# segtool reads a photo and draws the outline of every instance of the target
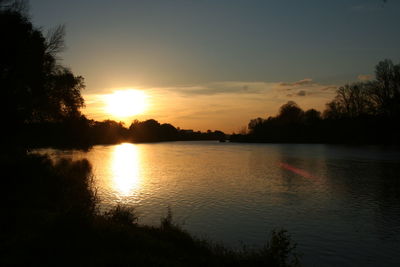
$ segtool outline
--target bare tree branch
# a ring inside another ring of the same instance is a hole
[[[8,10],[15,11],[22,14],[26,16],[28,15],[29,8],[29,4],[28,0],[0,0],[0,10]]]
[[[65,48],[64,38],[65,34],[65,25],[60,25],[48,31],[46,37],[46,52],[55,57],[58,53],[62,52]]]

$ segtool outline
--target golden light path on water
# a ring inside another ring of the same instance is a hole
[[[119,145],[115,146],[112,157],[111,165],[112,173],[112,181],[111,181],[113,189],[118,192],[122,196],[127,196],[131,194],[140,187],[141,182],[142,182],[140,174],[140,158],[138,148],[132,144],[124,143]]]

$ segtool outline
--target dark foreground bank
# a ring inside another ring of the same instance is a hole
[[[256,250],[233,250],[206,240],[201,240],[191,235],[174,223],[170,211],[161,221],[160,226],[154,227],[139,225],[133,209],[119,206],[103,214],[98,211],[96,191],[93,187],[93,178],[90,164],[87,160],[77,161],[62,160],[54,163],[46,156],[14,154],[1,157],[1,167],[4,174],[1,180],[0,193],[4,219],[1,222],[0,264],[46,265],[51,264],[110,265],[165,266],[299,266],[297,254],[288,234],[284,230],[272,232],[270,239],[263,248]]]

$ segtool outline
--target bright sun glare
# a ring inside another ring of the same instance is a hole
[[[116,117],[121,118],[127,117],[139,114],[146,110],[147,106],[147,99],[148,97],[143,91],[131,89],[123,90],[116,91],[112,94],[106,95],[105,99],[106,105],[105,110],[110,114]]]
[[[112,164],[113,178],[113,184],[114,188],[118,191],[121,196],[126,196],[134,193],[132,192],[139,187],[141,181],[140,172],[140,153],[138,147],[132,144],[124,143],[115,147]]]

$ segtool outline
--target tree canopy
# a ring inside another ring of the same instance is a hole
[[[248,125],[249,135],[231,135],[231,141],[262,142],[301,142],[342,143],[384,143],[395,144],[399,143],[400,126],[398,122],[400,118],[400,64],[395,64],[390,60],[386,59],[378,63],[375,68],[375,79],[371,81],[346,84],[337,89],[336,95],[332,101],[328,102],[322,116],[320,112],[314,109],[304,111],[292,100],[281,106],[277,116],[264,119],[259,117],[251,120]]]
[[[51,121],[59,121],[69,117],[81,116],[79,109],[85,104],[81,94],[81,90],[85,87],[83,77],[74,75],[71,70],[59,64],[57,59],[64,46],[64,27],[60,26],[50,31],[46,38],[41,30],[33,25],[28,16],[23,1],[8,1],[0,0],[0,34],[1,38],[0,47],[0,86],[3,103],[0,107],[1,114],[5,117],[8,125],[16,131],[24,124],[32,122]]]
[[[325,117],[333,119],[344,118],[356,118],[362,116],[379,116],[387,118],[395,118],[400,116],[400,64],[395,64],[390,60],[386,59],[378,63],[375,68],[375,80],[366,82],[360,82],[344,85],[337,90],[335,99],[327,104],[327,108],[324,113]]]

